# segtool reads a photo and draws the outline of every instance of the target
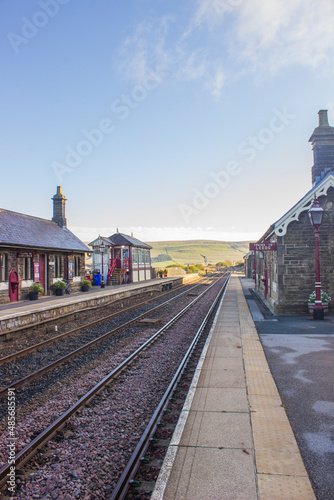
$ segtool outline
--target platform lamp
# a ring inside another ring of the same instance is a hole
[[[324,212],[323,208],[321,207],[317,198],[315,194],[314,195],[313,203],[308,211],[309,218],[312,225],[314,229],[315,237],[315,291],[316,297],[315,304],[313,312],[313,319],[320,320],[324,320],[324,312],[321,299],[320,267],[319,250],[319,228],[323,222]]]
[[[103,288],[105,287],[104,280],[104,263],[103,261],[104,253],[106,246],[103,241],[102,241],[100,245],[100,249],[102,261],[102,265],[101,282],[101,288]]]

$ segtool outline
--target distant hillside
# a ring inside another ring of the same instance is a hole
[[[163,265],[175,263],[183,265],[201,263],[205,263],[201,254],[207,256],[207,262],[214,264],[218,262],[227,260],[234,261],[242,260],[244,255],[249,251],[249,242],[228,242],[205,240],[191,240],[189,241],[170,241],[148,242],[152,246],[151,255],[155,261],[158,256],[170,256],[171,261],[163,261]],[[160,264],[154,261],[154,267]]]

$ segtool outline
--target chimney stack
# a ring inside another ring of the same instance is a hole
[[[334,127],[330,126],[328,120],[328,110],[321,110],[318,112],[319,118],[319,126],[315,128],[312,135],[309,140],[312,144],[314,160],[314,164],[312,168],[312,185],[314,186],[318,184],[330,171],[334,172]]]
[[[60,227],[67,227],[67,221],[65,217],[65,205],[66,201],[67,201],[65,197],[62,193],[62,188],[61,186],[57,186],[57,193],[53,196],[52,201],[53,199],[53,214],[52,221],[57,223]]]

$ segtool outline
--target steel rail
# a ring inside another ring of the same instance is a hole
[[[143,313],[115,328],[111,330],[78,348],[73,351],[38,370],[35,371],[25,377],[14,382],[0,390],[0,398],[5,397],[9,389],[16,389],[24,386],[29,382],[36,379],[74,357],[109,337],[110,335],[114,334],[138,321],[153,312],[163,307],[174,300],[189,292],[189,288],[187,290],[168,300],[144,313]]]
[[[148,447],[150,438],[152,437],[156,430],[159,419],[167,406],[171,395],[175,389],[179,381],[193,351],[218,302],[225,291],[229,281],[229,277],[216,297],[195,335],[174,376],[144,431],[134,451],[118,481],[109,500],[124,500],[129,489],[131,479],[133,479],[139,467],[141,459]]]
[[[160,295],[139,303],[136,305],[126,308],[119,312],[113,313],[78,327],[58,335],[46,340],[33,345],[24,349],[11,354],[0,359],[0,366],[13,360],[17,359],[30,353],[42,347],[46,346],[55,342],[63,338],[71,335],[83,329],[85,329],[107,320],[111,319],[138,307],[140,307],[160,298],[165,296],[187,285],[182,285],[179,287],[177,287],[167,292]],[[188,290],[192,290],[194,288],[203,284],[203,281],[189,288]],[[66,316],[62,316],[58,320],[63,318]],[[108,304],[109,305],[113,305],[116,303]],[[87,311],[90,309],[86,309],[83,311]],[[53,318],[52,320],[54,321],[57,319]],[[118,299],[123,301],[124,299]],[[29,327],[25,327],[26,329]]]
[[[15,455],[15,465],[16,469],[28,462],[30,458],[36,454],[39,449],[55,436],[56,433],[63,427],[67,420],[83,406],[93,399],[95,395],[102,391],[104,387],[131,363],[144,350],[181,317],[198,301],[219,281],[225,277],[225,275],[211,285],[190,303],[178,313],[165,325],[156,332],[129,356],[91,389],[35,438],[19,452]],[[10,464],[6,464],[0,470],[0,489],[5,483],[10,470]]]

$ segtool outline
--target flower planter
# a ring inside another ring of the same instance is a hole
[[[315,305],[315,303],[308,303],[308,307],[309,315],[313,316],[313,312]],[[322,306],[324,311],[324,315],[328,315],[328,303],[322,303]]]
[[[37,300],[38,298],[38,292],[29,292],[29,299],[32,300]]]
[[[55,290],[56,296],[60,296],[64,295],[64,292],[65,290],[61,288],[58,288]]]
[[[91,288],[87,285],[83,285],[82,287],[81,285],[81,290],[82,292],[86,292],[90,290],[88,289]]]

